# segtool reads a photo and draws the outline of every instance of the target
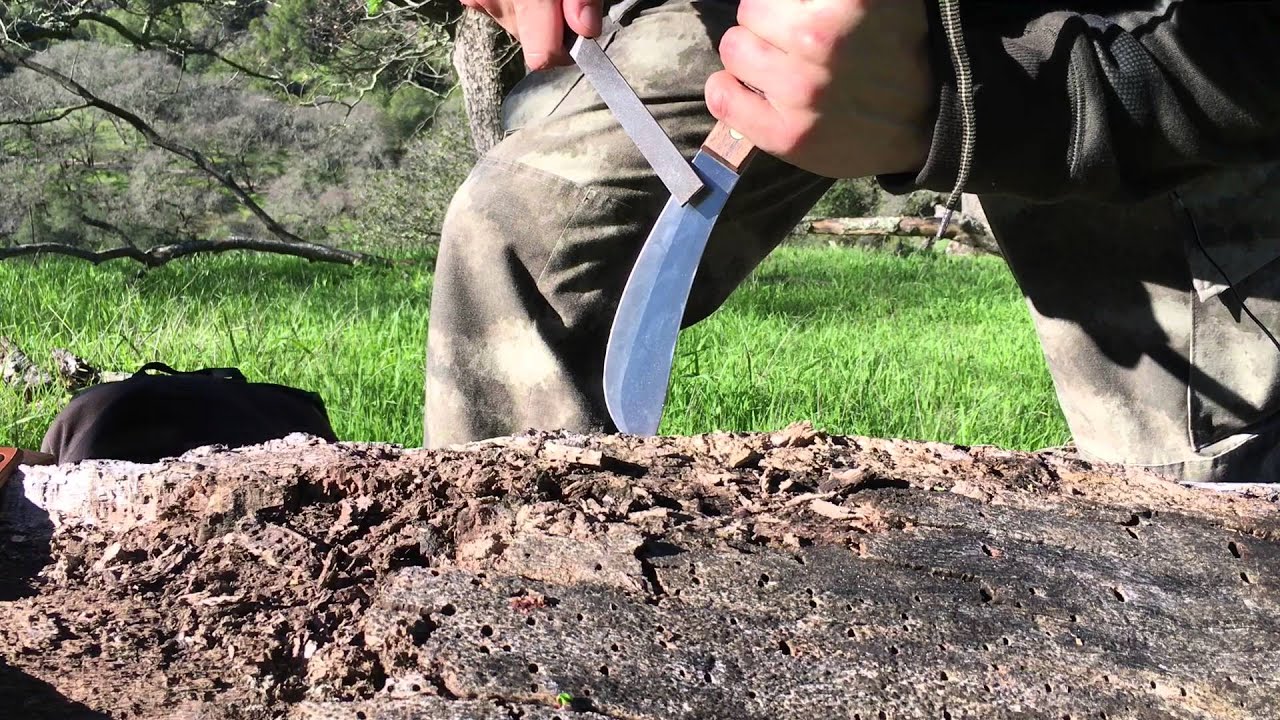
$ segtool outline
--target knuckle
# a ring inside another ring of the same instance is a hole
[[[796,40],[799,49],[806,57],[818,60],[824,60],[833,56],[838,42],[837,35],[829,28],[818,26],[814,26],[803,29],[799,33]]]
[[[725,32],[721,39],[719,49],[722,61],[727,65],[731,63],[736,64],[741,60],[744,48],[744,44],[747,39],[748,31],[741,26],[734,26]]]

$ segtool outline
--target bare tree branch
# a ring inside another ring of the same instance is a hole
[[[54,123],[67,117],[75,112],[92,107],[87,103],[77,105],[52,111],[53,114],[45,117],[31,118],[0,119],[0,126],[10,126],[14,125],[21,126],[36,126]]]
[[[79,213],[80,220],[87,225],[104,231],[114,235],[119,238],[129,247],[134,247],[135,244],[128,234],[115,225],[105,221],[99,220],[85,213]]]
[[[57,243],[36,243],[0,248],[0,261],[16,257],[46,255],[60,255],[81,259],[97,264],[118,259],[130,259],[152,268],[161,266],[176,259],[199,253],[220,253],[236,250],[245,250],[286,255],[314,261],[353,265],[389,265],[392,261],[381,257],[317,244],[290,242],[269,239],[234,236],[220,240],[194,241],[158,246],[145,250],[135,247],[117,247],[102,251],[95,251],[75,246]]]
[[[153,16],[149,15],[142,35],[136,34],[123,24],[109,16],[94,12],[80,12],[68,22],[73,29],[82,21],[88,21],[106,26],[140,50],[158,50],[182,57],[193,55],[210,57],[246,75],[274,83],[283,88],[287,87],[288,81],[284,78],[254,70],[225,56],[212,48],[193,44],[177,39],[169,38],[157,43],[150,35],[148,29]]]
[[[276,237],[295,246],[310,248],[310,252],[341,252],[327,246],[308,242],[284,227],[262,208],[240,184],[229,174],[219,169],[216,164],[199,151],[178,142],[161,134],[143,119],[130,111],[100,98],[76,81],[52,68],[30,59],[14,54],[0,44],[0,60],[30,70],[50,79],[71,93],[83,99],[86,104],[123,120],[150,143],[186,159],[218,183],[229,192]]]

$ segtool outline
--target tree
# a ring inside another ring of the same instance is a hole
[[[478,154],[482,155],[502,139],[501,104],[503,99],[523,73],[523,68],[517,60],[518,54],[510,38],[501,27],[484,13],[469,9],[459,21],[454,45],[453,64],[463,92],[473,143]]]
[[[110,125],[125,143],[148,145],[155,150],[127,168],[132,198],[148,219],[162,207],[171,215],[191,215],[178,224],[189,232],[175,232],[172,222],[155,235],[179,235],[185,243],[212,232],[195,221],[228,214],[216,197],[235,203],[257,229],[304,251],[327,223],[292,214],[295,223],[284,222],[268,206],[327,208],[331,218],[343,213],[342,193],[328,193],[323,184],[337,182],[345,171],[383,162],[366,157],[386,154],[376,127],[421,127],[453,82],[448,62],[450,4],[440,0],[357,9],[345,0],[289,0],[269,5],[258,0],[19,0],[0,9],[0,71],[7,67],[27,85],[44,85],[44,98],[0,95],[0,128],[6,148],[42,152],[41,142],[68,139],[68,130],[79,126],[80,145],[65,145],[60,156],[73,171],[56,177],[81,207],[98,205],[91,197],[101,131],[89,126]],[[121,63],[69,63],[61,46],[91,47],[84,38],[119,46],[128,57],[147,57],[170,70],[168,87],[154,82],[157,72],[141,73],[129,94],[111,71]],[[329,108],[345,121],[310,126],[311,135],[330,133],[321,143],[306,142],[307,133],[264,98],[250,99],[251,88],[269,89],[304,107]],[[398,125],[363,118],[370,140],[331,130],[357,127],[365,98],[388,101],[403,87],[418,93],[416,103],[400,103]],[[124,230],[91,213],[75,212],[84,238],[101,240],[105,232],[131,245],[137,229]],[[286,146],[304,160],[275,178],[262,176]],[[167,177],[165,192],[152,192],[153,179]],[[220,78],[222,92],[193,92],[212,89],[208,77]],[[359,151],[331,163],[335,149]],[[30,239],[49,237],[29,221]],[[239,231],[224,222],[218,229],[225,238]],[[28,203],[27,209],[54,207],[53,202]],[[369,259],[358,254],[337,254],[353,262]],[[182,161],[178,171],[161,157]],[[221,122],[192,122],[213,115]],[[52,178],[42,188],[57,187]]]

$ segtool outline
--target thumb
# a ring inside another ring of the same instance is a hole
[[[565,19],[570,28],[577,34],[584,37],[596,37],[600,35],[602,28],[602,0],[564,0],[563,9]]]
[[[779,148],[779,132],[783,126],[783,118],[768,100],[742,83],[727,71],[719,71],[709,77],[704,88],[708,109],[714,117],[745,136],[765,152],[776,153]]]

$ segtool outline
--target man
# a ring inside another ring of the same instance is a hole
[[[603,7],[621,27],[599,40],[676,143],[691,154],[719,117],[770,153],[749,166],[708,245],[684,321],[694,323],[714,311],[830,185],[829,177],[877,176],[890,190],[929,189],[977,192],[1030,307],[1077,447],[1091,458],[1142,466],[1185,480],[1280,481],[1280,346],[1268,329],[1280,324],[1280,3],[1239,1],[1013,2],[982,0],[627,0]],[[532,73],[504,107],[508,137],[479,163],[452,203],[444,228],[428,339],[427,443],[436,446],[539,427],[612,431],[599,388],[605,338],[631,263],[668,195],[581,74],[566,65],[563,25],[588,36],[599,33],[602,7],[589,0],[465,0],[495,17],[521,39]]]

